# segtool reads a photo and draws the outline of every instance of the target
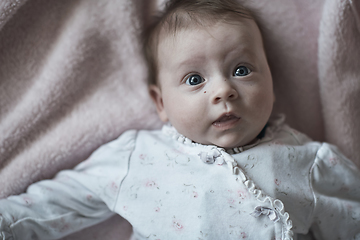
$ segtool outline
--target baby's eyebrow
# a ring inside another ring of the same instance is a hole
[[[252,49],[251,44],[242,42],[243,43],[239,44],[230,50],[229,49],[229,53],[246,54],[250,54],[252,53]]]
[[[228,52],[228,56],[237,56],[242,58],[251,59],[255,60],[254,59],[256,56],[256,52],[254,51],[255,49],[250,48],[243,45],[237,48],[232,49],[234,50]]]
[[[202,64],[205,61],[206,57],[193,57],[180,61],[181,62],[177,65],[180,67],[185,66]]]

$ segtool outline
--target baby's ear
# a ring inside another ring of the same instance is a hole
[[[163,122],[167,122],[168,120],[168,118],[166,112],[164,108],[163,100],[161,90],[157,85],[150,85],[149,88],[149,92],[152,99],[156,107],[159,117]]]

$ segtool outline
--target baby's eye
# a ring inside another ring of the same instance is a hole
[[[234,72],[234,76],[248,76],[246,75],[250,74],[251,70],[245,66],[240,66],[236,68]]]
[[[191,85],[197,85],[202,83],[203,81],[204,83],[204,79],[199,75],[195,74],[190,76],[189,76],[186,81],[186,84]]]

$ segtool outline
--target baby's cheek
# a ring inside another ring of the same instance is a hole
[[[272,112],[273,106],[273,94],[270,95],[268,92],[263,92],[263,94],[260,94],[254,97],[253,102],[253,110],[257,112],[260,115],[268,115]]]
[[[197,104],[196,103],[190,104],[192,103],[180,102],[179,102],[173,117],[177,119],[177,121],[189,126],[196,124],[200,120],[198,116],[199,112],[200,109],[196,106],[193,106]]]
[[[200,119],[196,116],[188,112],[184,113],[179,112],[178,116],[177,117],[172,124],[175,127],[179,133],[190,139],[194,141],[198,141],[199,135],[201,135],[203,125]]]

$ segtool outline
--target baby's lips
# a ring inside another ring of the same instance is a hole
[[[213,122],[213,124],[227,122],[227,121],[231,121],[240,119],[241,118],[232,113],[224,113],[226,114],[222,114],[218,119]]]

